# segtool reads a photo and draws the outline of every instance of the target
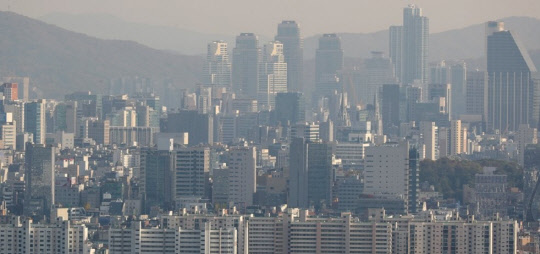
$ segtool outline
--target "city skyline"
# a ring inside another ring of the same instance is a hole
[[[112,4],[108,1],[87,3],[75,3],[70,1],[58,0],[43,2],[34,0],[21,2],[16,2],[9,0],[1,0],[0,5],[0,11],[11,11],[36,18],[55,13],[112,15],[125,21],[143,24],[180,28],[212,34],[234,34],[253,31],[257,30],[259,34],[269,37],[273,36],[276,24],[283,20],[295,20],[302,25],[304,36],[333,32],[369,33],[384,30],[392,24],[397,24],[401,20],[396,16],[401,13],[402,7],[411,4],[417,4],[424,9],[425,15],[439,18],[431,21],[431,29],[434,33],[461,28],[471,25],[514,16],[524,16],[540,18],[540,14],[536,10],[540,9],[540,2],[533,0],[525,0],[518,8],[512,3],[504,0],[492,1],[483,0],[472,2],[461,0],[442,2],[435,2],[426,0],[412,1],[402,1],[394,0],[382,2],[363,2],[347,0],[343,0],[337,3],[321,2],[315,4],[311,1],[301,0],[292,2],[280,0],[274,6],[268,6],[269,10],[264,12],[241,12],[242,8],[257,10],[260,6],[256,2],[244,0],[236,0],[226,5],[215,5],[209,0],[190,2],[176,2],[167,0],[161,5],[153,3],[140,1],[116,1]],[[205,15],[209,22],[203,22],[195,17]],[[320,19],[321,15],[326,15],[334,21],[326,23],[326,19]],[[359,10],[373,9],[358,16]],[[229,22],[218,22],[224,18]],[[454,19],[457,15],[461,19]],[[150,12],[157,15],[148,15]],[[349,17],[355,17],[352,21]]]

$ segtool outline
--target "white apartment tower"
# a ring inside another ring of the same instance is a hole
[[[205,65],[203,69],[203,83],[207,85],[230,86],[231,82],[231,63],[229,59],[227,43],[223,41],[213,41],[208,44],[207,51],[207,57]]]
[[[259,109],[273,109],[275,106],[275,98],[278,93],[287,93],[287,65],[283,53],[283,43],[276,41],[273,42],[270,42],[264,45],[262,53],[262,60],[259,69],[259,80],[258,95]]]
[[[234,147],[229,150],[229,160],[227,164],[229,171],[229,201],[240,207],[248,206],[253,204],[253,195],[256,191],[256,147],[245,146],[243,147]]]

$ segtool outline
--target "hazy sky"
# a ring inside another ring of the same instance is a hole
[[[412,2],[423,8],[424,15],[430,18],[431,32],[437,32],[510,16],[528,16],[540,18],[540,0],[419,0],[414,2],[405,0],[83,0],[0,0],[0,10],[7,10],[8,4],[12,11],[32,17],[38,17],[52,12],[81,13],[104,13],[113,15],[132,22],[180,27],[207,33],[234,34],[241,32],[253,32],[272,37],[276,31],[276,24],[285,19],[294,19],[301,23],[304,37],[317,33],[334,32],[371,32],[385,29],[390,25],[401,23],[402,8]]]

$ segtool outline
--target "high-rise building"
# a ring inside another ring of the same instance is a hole
[[[312,143],[308,143],[307,148],[308,150],[307,155],[308,159],[307,161],[308,165],[307,169],[308,177],[308,199],[309,205],[314,207],[317,209],[329,207],[332,205],[332,185],[333,181],[332,162],[332,146],[326,143],[321,143],[316,142]]]
[[[467,72],[466,85],[466,114],[470,115],[474,115],[483,116],[485,108],[485,103],[487,103],[486,97],[487,93],[486,78],[486,73],[482,71],[474,70]]]
[[[223,41],[213,41],[208,44],[207,51],[207,57],[205,65],[203,69],[203,84],[208,85],[226,86],[230,86],[231,82],[231,64],[228,53],[227,43]]]
[[[24,209],[24,213],[27,215],[34,215],[38,216],[43,215],[48,215],[55,202],[55,188],[55,174],[54,170],[55,160],[55,149],[54,147],[37,144],[35,145],[30,143],[26,145],[25,156],[25,165],[26,189]]]
[[[392,62],[395,75],[399,82],[401,82],[402,76],[402,66],[403,62],[402,58],[403,42],[403,26],[390,26],[389,31],[389,56]]]
[[[450,126],[450,141],[449,145],[450,145],[449,155],[458,155],[463,153],[467,153],[467,132],[466,128],[463,128],[462,125],[461,120],[452,120]]]
[[[54,123],[56,131],[64,131],[68,133],[76,133],[77,125],[77,101],[68,101],[66,102],[60,103],[55,107],[54,114]]]
[[[386,84],[382,86],[381,94],[382,106],[382,112],[383,132],[385,135],[390,134],[397,134],[398,129],[400,125],[400,88],[398,84]]]
[[[229,202],[234,204],[239,207],[244,208],[253,204],[253,196],[256,191],[257,184],[256,177],[257,177],[256,168],[257,156],[255,147],[247,146],[242,147],[234,147],[230,149],[228,154],[229,158],[227,163],[228,171],[229,186],[228,190]]]
[[[30,81],[29,77],[5,77],[4,76],[3,81],[9,83],[16,83],[17,85],[17,99],[23,101],[23,102],[28,101],[29,97],[29,93],[30,89],[29,90],[30,85]]]
[[[303,208],[313,206],[316,208],[328,207],[332,202],[332,192],[331,188],[332,176],[332,146],[325,143],[321,143],[311,142],[304,138],[293,138],[290,147],[290,170],[289,193],[289,199],[288,203],[291,208]]]
[[[294,124],[305,121],[305,102],[303,94],[298,92],[290,92],[288,93],[278,93],[276,96],[276,109],[275,107],[276,120],[280,122],[283,127],[289,124]]]
[[[96,119],[86,119],[82,121],[83,123],[82,129],[83,129],[82,133],[82,137],[92,138],[97,144],[109,145],[110,141],[110,120],[105,120],[101,121]]]
[[[340,89],[338,86],[339,82],[338,73],[344,68],[344,56],[341,44],[341,38],[336,34],[325,34],[319,38],[319,46],[316,52],[315,80],[314,101],[317,101],[320,97],[329,95],[333,90]]]
[[[424,145],[424,150],[425,152],[423,158],[431,160],[438,160],[438,140],[437,136],[438,132],[438,128],[434,122],[420,122],[419,126],[422,140],[422,144]]]
[[[428,83],[428,64],[427,66],[429,39],[429,19],[422,15],[422,9],[415,5],[410,5],[404,9],[403,13],[402,48],[402,78],[401,80],[403,84],[412,84],[416,79],[423,83]]]
[[[252,33],[242,33],[236,37],[236,46],[233,50],[232,79],[233,89],[241,98],[256,98],[257,94],[259,77],[258,70],[259,72],[259,67],[261,51],[259,44],[258,36]]]
[[[453,119],[457,119],[460,115],[466,114],[466,100],[467,78],[467,70],[466,63],[463,61],[454,64],[450,66],[451,84],[451,100],[451,111]]]
[[[140,190],[143,196],[145,209],[148,212],[152,206],[158,206],[163,209],[172,209],[173,195],[173,182],[175,171],[175,152],[167,150],[146,149],[142,149],[140,155]]]
[[[359,98],[363,103],[364,105],[369,104],[373,101],[377,93],[381,87],[385,84],[395,84],[397,81],[394,74],[393,65],[390,58],[384,56],[383,52],[377,51],[371,52],[372,56],[364,61],[365,67],[365,78],[363,84],[357,88],[357,93]]]
[[[503,24],[498,22],[488,22],[486,31],[487,41],[487,64],[488,80],[487,127],[489,131],[498,130],[503,133],[519,130],[518,129],[521,124],[528,124],[531,126],[537,126],[540,115],[538,101],[538,96],[539,90],[536,83],[532,77],[532,73],[536,73],[536,68],[527,51],[512,31],[504,30]]]
[[[416,163],[418,162],[417,151],[414,157],[410,157],[410,152],[408,144],[392,144],[394,145],[374,146],[367,147],[365,151],[364,189],[364,194],[369,194],[382,197],[382,196],[393,197],[402,200],[405,204],[405,208],[412,208],[416,205],[411,204],[412,190],[416,186],[410,186],[411,183],[418,184],[418,179],[412,179],[418,176],[418,167],[410,167],[411,160]]]
[[[45,144],[46,129],[45,114],[45,100],[40,100],[32,102],[26,103],[24,108],[25,112],[24,113],[25,121],[24,119],[25,125],[25,131],[33,134],[34,143],[39,144]]]
[[[213,124],[213,116],[209,114],[200,114],[199,112],[195,111],[182,110],[177,113],[168,113],[167,124],[163,126],[161,132],[172,133],[176,133],[187,132],[189,136],[189,143],[194,145],[203,144],[213,144],[213,135],[214,131]]]
[[[290,151],[289,160],[290,174],[289,185],[288,206],[292,208],[305,208],[309,207],[308,196],[308,149],[306,139],[302,138],[293,138],[291,141],[289,151]]]
[[[5,102],[6,101],[11,101],[18,100],[18,84],[16,83],[4,83],[0,88],[3,93]]]
[[[287,64],[287,77],[288,91],[295,92],[303,92],[303,39],[300,32],[299,24],[294,21],[283,21],[278,26],[278,31],[275,40],[283,43],[285,60]]]
[[[275,108],[275,98],[278,93],[287,93],[287,63],[285,63],[283,52],[283,44],[279,42],[270,42],[264,45],[262,53],[262,60],[259,66],[258,98],[258,106],[259,110],[270,110]]]
[[[210,171],[210,150],[206,147],[195,147],[193,148],[182,148],[175,151],[176,155],[174,179],[173,192],[173,200],[176,201],[181,198],[201,198],[205,197],[205,175]]]

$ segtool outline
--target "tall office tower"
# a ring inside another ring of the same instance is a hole
[[[386,135],[397,134],[400,124],[400,89],[399,85],[395,84],[385,84],[382,88],[381,101],[382,99],[382,111],[383,133]]]
[[[423,157],[430,160],[438,160],[438,138],[437,136],[438,128],[434,122],[420,122],[419,129],[420,127],[420,132],[422,136],[422,143],[424,146],[425,153]]]
[[[286,126],[290,124],[294,124],[305,121],[305,102],[303,94],[298,92],[290,92],[288,93],[278,93],[276,97],[276,105],[275,112],[277,121],[281,122],[281,126]]]
[[[253,205],[253,196],[256,191],[257,184],[256,179],[257,178],[256,167],[257,158],[256,147],[248,146],[243,147],[234,147],[229,150],[229,159],[227,163],[228,168],[229,186],[229,202],[234,204],[239,207],[244,208],[247,206]]]
[[[64,131],[68,133],[76,133],[77,123],[77,101],[67,101],[58,104],[55,108],[54,115],[54,122],[56,131]]]
[[[332,157],[331,145],[324,143],[313,143],[304,138],[293,138],[289,148],[290,153],[289,160],[290,167],[289,198],[288,203],[290,208],[305,208],[313,205],[317,208],[330,205],[331,201]]]
[[[55,149],[54,147],[46,147],[45,145],[28,143],[25,152],[25,175],[26,189],[24,209],[25,215],[35,215],[39,217],[41,215],[48,215],[55,202],[54,197],[55,183],[54,179]]]
[[[258,73],[260,60],[261,50],[259,46],[258,36],[252,33],[242,33],[236,37],[236,46],[233,50],[232,79],[233,89],[241,98],[256,98],[257,94],[259,77]]]
[[[213,137],[214,129],[213,124],[214,120],[212,115],[208,114],[201,114],[196,111],[191,111],[183,110],[176,113],[169,113],[166,124],[162,126],[161,132],[170,133],[178,133],[185,132],[189,133],[189,143],[194,145],[201,144],[213,144]]]
[[[467,129],[462,127],[461,120],[453,120],[451,121],[450,130],[450,146],[449,155],[458,155],[463,153],[467,153],[466,147],[467,149],[466,143],[467,137],[466,130]]]
[[[390,26],[389,31],[389,55],[393,65],[393,69],[398,82],[401,82],[402,78],[402,68],[403,60],[402,62],[403,39],[403,26]]]
[[[364,194],[393,196],[402,199],[407,207],[413,204],[409,204],[409,197],[411,188],[410,183],[415,176],[410,167],[409,148],[408,144],[376,146],[366,147],[365,152],[364,188]]]
[[[408,186],[409,184],[408,203],[408,212],[415,213],[420,209],[421,209],[420,205],[419,192],[420,191],[419,187],[419,183],[420,177],[419,179],[420,167],[420,155],[416,147],[409,147],[408,151],[409,181]]]
[[[487,93],[485,90],[487,89],[486,82],[486,73],[482,71],[475,70],[471,71],[467,71],[466,86],[466,114],[471,115],[484,116],[485,103],[487,103],[486,97]]]
[[[319,47],[316,52],[315,89],[313,98],[315,102],[322,97],[330,94],[333,90],[340,89],[338,86],[339,82],[338,73],[344,68],[344,60],[343,51],[341,45],[341,38],[336,34],[325,34],[319,38]]]
[[[364,103],[364,105],[371,103],[374,99],[376,94],[379,90],[384,84],[394,84],[398,81],[395,77],[392,63],[390,59],[384,56],[383,52],[377,51],[372,51],[372,56],[364,61],[365,67],[365,83],[360,87],[358,87],[360,100]]]
[[[18,100],[18,84],[16,83],[4,83],[0,88],[4,96],[4,100],[7,101],[11,101]]]
[[[517,131],[521,124],[528,124],[533,127],[538,125],[539,112],[538,97],[539,90],[536,86],[536,82],[532,79],[532,73],[536,72],[536,68],[528,53],[521,43],[515,36],[513,32],[503,29],[502,23],[494,22],[487,22],[487,65],[488,79],[487,128],[491,131],[498,130],[503,133]]]
[[[288,206],[292,208],[309,208],[308,195],[308,148],[306,139],[302,138],[292,138],[289,150],[290,153],[289,158],[289,177],[290,175],[289,183]]]
[[[455,119],[459,118],[460,115],[466,114],[466,99],[467,73],[467,69],[465,61],[461,61],[450,66],[451,84],[451,100],[452,98],[451,105],[452,118]]]
[[[412,84],[416,79],[423,83],[428,83],[428,68],[427,61],[428,57],[429,25],[429,19],[421,14],[423,10],[414,5],[410,5],[403,10],[403,22],[402,41],[403,45],[402,52],[402,84]]]
[[[437,138],[438,138],[439,156],[438,158],[441,158],[448,157],[450,154],[451,138],[450,135],[451,130],[449,128],[443,127],[438,128],[439,132]]]
[[[206,62],[203,69],[203,84],[208,85],[226,86],[230,86],[231,82],[231,64],[228,53],[227,43],[223,41],[213,41],[208,44],[207,51],[207,57]]]
[[[175,167],[173,191],[173,200],[176,201],[181,198],[193,197],[197,198],[201,198],[205,197],[205,174],[209,173],[210,163],[210,150],[206,147],[197,147],[193,148],[182,148],[178,150],[175,150],[176,155],[175,162]]]
[[[25,104],[25,110],[24,114],[25,120],[24,119],[25,125],[25,132],[33,133],[34,143],[37,144],[45,144],[46,129],[45,114],[45,100],[37,100],[39,101],[30,102]]]
[[[173,181],[175,174],[175,152],[167,150],[145,149],[141,149],[140,156],[140,189],[144,202],[145,211],[149,212],[154,205],[166,210],[175,209],[172,207],[173,201]]]
[[[270,42],[264,45],[262,53],[262,60],[259,66],[259,71],[258,104],[258,108],[261,110],[270,110],[275,108],[275,98],[278,93],[287,93],[287,64],[284,60],[283,49],[283,44],[279,42]]]
[[[332,181],[333,177],[332,166],[332,146],[326,143],[308,143],[307,161],[308,165],[307,169],[308,177],[308,201],[310,206],[313,206],[318,209],[329,207],[332,205]]]
[[[283,21],[278,26],[278,31],[275,40],[283,43],[285,60],[287,64],[287,77],[288,91],[295,92],[303,92],[303,38],[301,37],[299,25],[294,21]]]

